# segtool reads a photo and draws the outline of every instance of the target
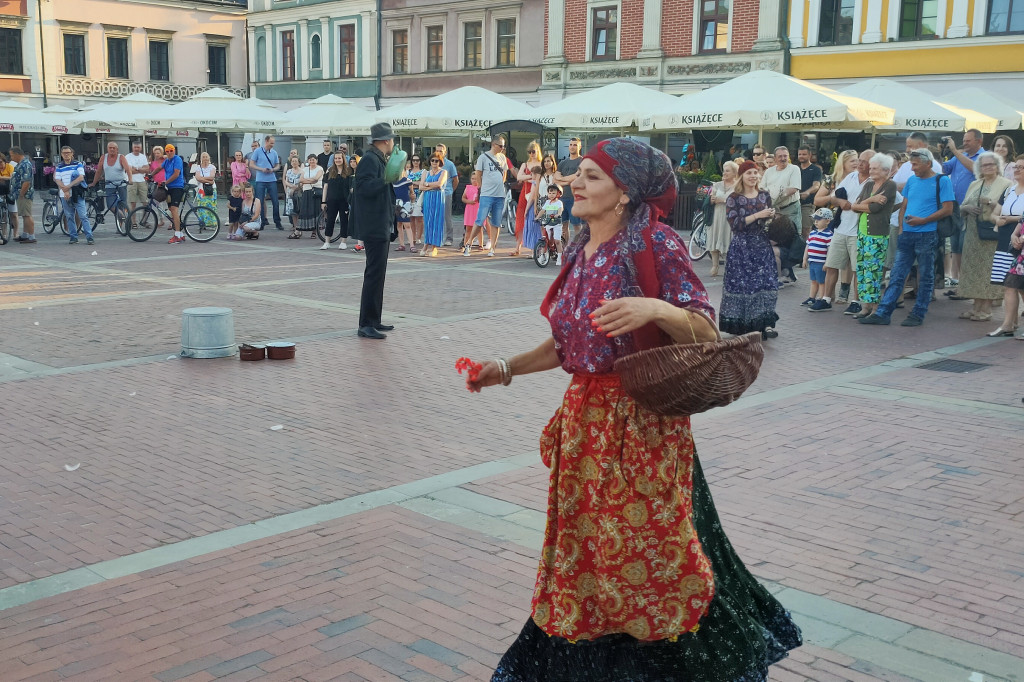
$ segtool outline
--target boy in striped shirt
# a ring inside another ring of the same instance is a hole
[[[808,236],[803,262],[803,267],[809,270],[810,288],[810,296],[800,304],[806,307],[814,302],[819,294],[825,295],[824,288],[825,278],[824,265],[829,245],[833,237],[834,231],[830,224],[833,219],[833,212],[827,208],[819,208],[812,215],[813,228]]]

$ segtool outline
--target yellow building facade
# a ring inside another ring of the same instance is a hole
[[[943,90],[982,85],[979,80],[989,83],[994,91],[1024,102],[1024,0],[790,0],[788,11],[788,35],[791,51],[789,74],[838,88],[862,78],[891,78],[939,95]]]

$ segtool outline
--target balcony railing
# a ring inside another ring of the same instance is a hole
[[[118,99],[139,92],[144,92],[172,102],[184,101],[197,94],[214,87],[218,87],[244,98],[248,96],[248,90],[223,86],[182,85],[171,83],[143,82],[124,80],[97,80],[85,78],[62,77],[57,80],[57,94],[84,97],[100,97]]]

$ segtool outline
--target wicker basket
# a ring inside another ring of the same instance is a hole
[[[756,379],[764,354],[760,332],[745,335],[721,341],[693,344],[670,345],[640,352],[621,358],[615,362],[614,371],[619,375],[623,388],[638,404],[657,414],[668,416],[687,416],[729,404],[739,397]]]

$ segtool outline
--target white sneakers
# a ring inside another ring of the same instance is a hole
[[[345,241],[343,240],[339,243],[338,249],[341,250],[345,250],[347,249],[347,245]]]
[[[330,245],[329,237],[318,250],[325,250],[329,249]]]
[[[466,246],[463,251],[462,255],[467,257],[471,255],[471,248],[470,246]]]

